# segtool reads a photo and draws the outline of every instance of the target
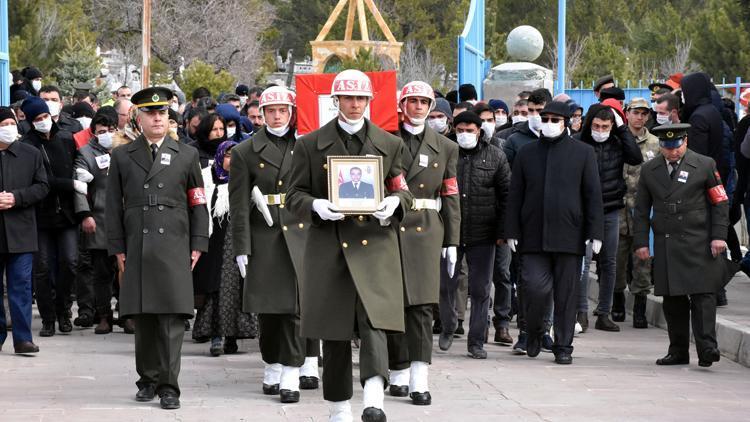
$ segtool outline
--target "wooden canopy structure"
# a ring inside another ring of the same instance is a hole
[[[337,4],[315,40],[310,42],[312,47],[313,71],[317,73],[323,73],[328,65],[345,57],[354,57],[361,48],[371,49],[374,54],[380,57],[388,57],[398,68],[402,43],[396,40],[383,18],[373,0],[340,0]],[[344,40],[325,40],[347,3],[348,9]],[[386,41],[372,41],[369,36],[367,20],[365,12],[365,4],[385,36]],[[362,40],[353,40],[352,36],[355,22],[355,12],[357,16]]]

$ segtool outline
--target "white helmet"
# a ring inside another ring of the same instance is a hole
[[[271,105],[287,105],[291,107],[296,107],[296,94],[292,91],[280,86],[273,86],[263,91],[259,98],[259,109],[262,114],[263,107]]]
[[[332,85],[331,92],[332,97],[343,95],[354,96],[362,96],[372,98],[373,94],[372,84],[368,76],[359,70],[351,69],[343,71],[336,75]]]
[[[432,111],[436,104],[434,91],[430,85],[421,81],[413,81],[405,84],[400,92],[399,101],[399,105],[409,97],[419,97],[428,98],[430,101],[430,111]]]

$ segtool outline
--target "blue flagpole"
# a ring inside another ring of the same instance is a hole
[[[566,65],[566,0],[558,0],[558,40],[557,45],[558,49],[557,72],[557,81],[555,90],[555,94],[565,93],[566,71],[565,73]]]

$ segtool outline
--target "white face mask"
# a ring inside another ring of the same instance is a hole
[[[592,129],[591,133],[592,137],[595,142],[600,143],[604,142],[609,139],[610,135],[610,131],[602,132],[593,131]]]
[[[179,104],[177,103],[171,103],[170,106],[171,109],[176,112],[179,112]]]
[[[96,135],[99,144],[106,149],[110,149],[112,145],[113,139],[113,134],[109,132],[107,132],[102,134]]]
[[[178,128],[176,127],[172,128],[171,126],[169,129],[169,131],[175,138],[179,138],[178,133]]]
[[[495,124],[490,122],[483,122],[481,128],[484,132],[486,139],[491,139],[494,134],[495,128]]]
[[[236,133],[236,127],[228,127],[227,130],[227,138],[233,138]]]
[[[47,118],[43,120],[38,122],[34,122],[33,125],[35,129],[36,130],[41,133],[46,134],[50,132],[52,127],[52,121],[51,117],[47,117]]]
[[[269,126],[265,126],[268,131],[268,132],[278,137],[283,137],[288,132],[289,128],[289,127],[288,123],[283,126],[278,128],[272,128]]]
[[[415,126],[405,122],[404,121],[403,126],[404,130],[414,135],[418,135],[424,131],[424,125]]]
[[[33,87],[35,91],[39,91],[41,89],[42,85],[42,81],[40,80],[33,80],[32,83],[32,87]]]
[[[562,134],[564,130],[564,126],[560,123],[547,122],[549,123],[542,123],[541,130],[542,135],[547,138],[556,138]]]
[[[512,124],[516,124],[528,121],[528,118],[525,116],[519,115],[515,115],[511,117],[512,123]]]
[[[478,135],[470,133],[465,132],[461,133],[457,133],[457,141],[460,147],[464,149],[472,149],[476,147],[478,143]]]
[[[429,119],[427,120],[427,124],[434,130],[439,133],[442,133],[447,127],[448,126],[447,117],[443,117],[441,118],[435,118]]]
[[[59,116],[61,110],[61,106],[60,102],[54,101],[45,101],[48,107],[51,117],[55,117]]]
[[[410,121],[412,126],[424,126],[425,123],[427,119],[426,117],[422,118],[414,118],[410,116],[407,115],[408,120]]]
[[[80,117],[76,119],[80,123],[84,130],[90,127],[90,126],[92,119],[88,117]]]
[[[497,128],[506,124],[508,120],[508,116],[506,115],[496,115],[495,118],[495,124]]]
[[[6,126],[0,127],[0,143],[4,144],[9,145],[16,141],[18,137],[18,130],[17,125],[13,124]]]
[[[655,102],[651,102],[651,110],[655,110],[657,103]]]
[[[657,114],[656,118],[656,122],[660,125],[666,124],[670,122],[670,120],[669,115],[667,115]]]
[[[240,102],[243,108],[246,103],[248,98],[248,96],[240,96]]]
[[[532,116],[528,116],[529,128],[533,130],[538,132],[541,127],[542,122],[541,121],[541,116],[539,115],[536,115]]]

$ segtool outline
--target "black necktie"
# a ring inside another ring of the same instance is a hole
[[[675,161],[669,163],[670,167],[670,175],[673,179],[680,162]]]
[[[158,145],[154,143],[155,144],[151,144],[152,158],[153,161],[155,162],[157,154],[159,147]]]

